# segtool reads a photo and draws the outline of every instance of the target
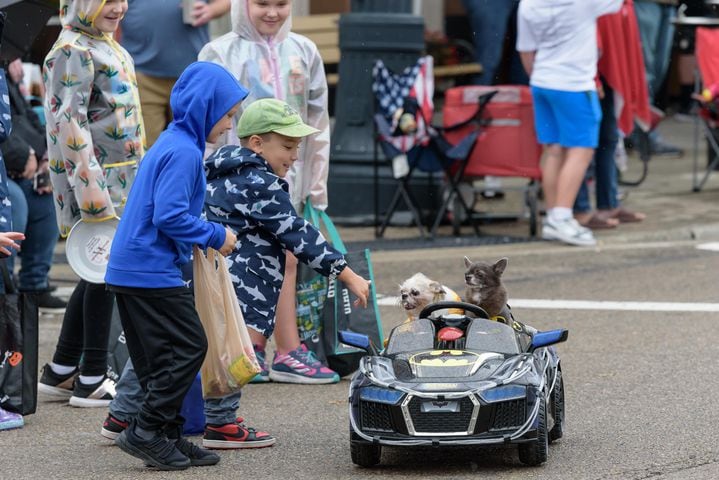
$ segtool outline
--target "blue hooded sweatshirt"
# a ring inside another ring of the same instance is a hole
[[[113,241],[105,281],[110,285],[138,288],[162,288],[184,286],[180,268],[190,260],[192,245],[197,244],[202,248],[221,248],[225,239],[225,230],[222,225],[201,220],[206,184],[202,160],[206,139],[217,122],[235,105],[247,96],[247,92],[229,72],[219,65],[206,62],[197,62],[190,65],[176,82],[170,98],[173,120],[141,162],[117,231]]]

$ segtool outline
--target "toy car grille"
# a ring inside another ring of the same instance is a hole
[[[360,401],[360,419],[363,430],[385,431],[389,432],[394,431],[391,418],[390,409],[390,405],[374,402]]]
[[[467,396],[459,400],[459,407],[456,412],[422,412],[422,402],[426,400],[414,396],[407,406],[416,432],[431,433],[456,432],[468,432],[474,407],[473,403]]]
[[[494,420],[492,424],[491,430],[503,430],[518,427],[524,424],[526,419],[526,399],[517,399],[501,402],[495,404],[495,413]]]

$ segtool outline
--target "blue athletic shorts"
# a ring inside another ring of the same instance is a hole
[[[535,122],[535,128],[539,143],[546,145],[551,144],[559,144],[564,147],[581,147],[596,148],[598,144],[599,128],[602,114],[599,99],[596,91],[575,92],[555,90],[532,86],[531,89],[533,98]]]

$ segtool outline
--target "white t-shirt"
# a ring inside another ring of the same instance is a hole
[[[598,53],[596,19],[600,16],[619,11],[624,0],[521,0],[519,7],[518,24],[517,50],[521,52],[536,52],[530,84],[539,87],[557,90],[572,91],[587,91],[596,89],[595,80],[597,68]]]

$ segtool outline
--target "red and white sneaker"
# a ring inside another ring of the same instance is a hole
[[[129,423],[120,420],[115,417],[111,414],[109,414],[104,421],[100,434],[104,437],[110,440],[115,440],[120,434],[124,430],[128,427]]]
[[[202,443],[202,447],[213,449],[227,449],[256,448],[269,447],[275,443],[276,439],[266,432],[258,431],[253,428],[245,426],[242,422],[242,418],[238,418],[236,422],[224,425],[206,425]]]

